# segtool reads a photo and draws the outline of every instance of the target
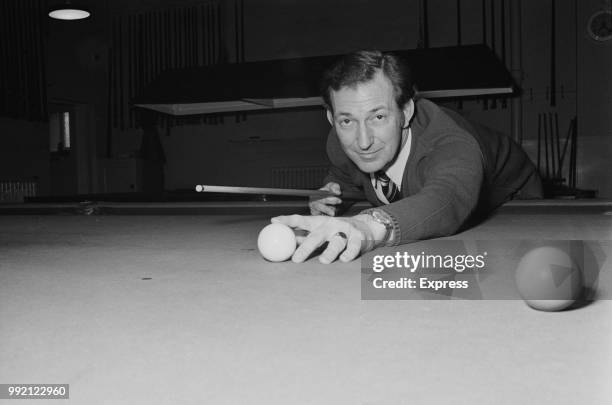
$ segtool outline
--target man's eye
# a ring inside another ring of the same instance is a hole
[[[376,119],[379,120],[381,120],[385,118],[386,117],[382,114],[378,114],[377,116],[376,114]]]
[[[351,122],[352,121],[348,119],[344,119],[340,121],[340,124],[344,126],[346,126],[350,124]]]

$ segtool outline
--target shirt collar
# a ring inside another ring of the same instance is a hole
[[[401,189],[402,181],[404,173],[405,168],[410,154],[412,133],[410,127],[409,127],[407,131],[407,137],[406,141],[399,152],[397,157],[393,163],[384,171],[390,179]],[[372,173],[371,176],[375,176]]]

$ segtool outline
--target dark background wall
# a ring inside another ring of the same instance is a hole
[[[49,21],[45,29],[47,44],[46,70],[48,102],[57,104],[68,103],[81,110],[75,142],[80,152],[78,158],[58,163],[50,158],[46,124],[0,118],[0,178],[38,176],[42,194],[106,192],[137,190],[141,187],[137,157],[143,130],[109,128],[107,118],[108,94],[108,66],[111,20],[117,16],[205,3],[201,1],[171,1],[131,0],[127,1],[89,1],[94,16],[86,20],[73,22]],[[551,0],[521,1],[522,117],[523,147],[535,158],[539,113],[558,113],[561,134],[565,135],[571,119],[577,115],[579,143],[578,164],[578,187],[598,189],[601,197],[612,197],[612,120],[608,117],[612,107],[612,42],[600,43],[588,37],[585,28],[588,17],[602,6],[599,0],[556,0],[556,79],[557,106],[550,107],[551,41]],[[325,165],[324,143],[328,128],[322,109],[312,108],[239,115],[227,114],[221,124],[191,123],[159,129],[166,157],[165,186],[167,190],[192,188],[196,183],[265,186],[274,185],[273,169],[292,167],[316,167]],[[418,19],[420,2],[416,0],[337,0],[244,0],[244,58],[249,61],[294,57],[337,54],[364,48],[376,48],[386,50],[415,48],[419,42]],[[457,1],[428,0],[429,46],[457,45]],[[450,102],[448,106],[460,109],[464,115],[511,134],[511,109],[478,101]],[[461,0],[462,44],[483,43],[481,0]],[[229,61],[235,61],[234,1],[222,2],[224,13],[224,43]],[[501,58],[501,21],[496,18],[496,49]],[[488,15],[492,4],[499,10],[502,0],[486,1]],[[490,15],[486,43],[492,44]],[[509,66],[510,49],[506,49],[506,61]],[[510,26],[506,24],[506,39],[510,36]]]

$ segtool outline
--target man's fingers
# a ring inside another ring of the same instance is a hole
[[[339,259],[344,262],[348,262],[353,260],[360,254],[362,245],[362,238],[354,234],[349,237],[345,251],[341,255]]]
[[[318,201],[322,202],[327,205],[338,205],[342,204],[342,200],[340,198],[331,196],[333,197],[326,197],[323,199]]]
[[[332,183],[334,182],[327,184],[331,187],[329,187],[329,190],[335,194],[340,195],[341,193],[341,188],[339,184],[337,183]]]
[[[324,264],[328,264],[334,261],[338,256],[345,248],[347,241],[346,236],[342,233],[338,233],[331,238],[326,249],[319,257],[319,261]]]
[[[319,215],[323,214],[332,217],[336,216],[336,207],[329,205],[322,204],[320,201],[316,201],[312,203],[310,203],[310,214],[313,215]]]
[[[339,195],[341,194],[341,188],[339,184],[334,182],[329,182],[324,186],[319,189],[331,192],[334,194]]]
[[[323,199],[316,201],[327,205],[338,205],[342,203],[342,201],[340,198],[332,196],[328,197],[326,197]]]
[[[342,199],[338,197],[334,196],[329,196],[320,198],[314,196],[310,198],[310,202],[309,204],[311,215],[321,215],[336,216],[336,210],[335,206],[342,204]],[[330,182],[318,190],[321,190],[338,195],[342,194],[341,193],[340,185],[334,182]]]
[[[320,215],[322,214],[330,216],[335,216],[336,214],[336,208],[332,206],[330,206],[323,204],[318,203],[314,203],[310,205],[311,209],[311,215]]]
[[[293,254],[292,259],[294,262],[299,263],[304,261],[318,248],[325,243],[326,239],[324,235],[320,233],[313,232],[309,236],[304,239],[300,245]]]
[[[297,228],[308,229],[307,221],[304,216],[298,215],[289,215],[285,216],[279,216],[271,218],[271,223],[281,223],[288,226],[293,228]]]
[[[329,241],[319,258],[321,263],[330,263],[339,258],[342,262],[348,262],[354,260],[363,252],[373,248],[364,244],[371,239],[367,230],[361,229],[359,221],[350,221],[345,219],[320,216],[289,215],[273,217],[271,222],[284,224],[294,229],[298,246],[291,258],[296,264],[305,261],[323,245]],[[334,207],[326,206],[321,209],[331,209]]]
[[[331,197],[326,197],[315,201],[311,201],[309,205],[311,210],[311,215],[319,215],[323,213],[330,216],[335,216],[335,210],[336,210],[335,206],[342,204],[342,200],[338,197],[330,196]]]

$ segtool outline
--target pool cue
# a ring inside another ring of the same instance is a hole
[[[321,197],[336,196],[336,195],[324,190],[294,189],[270,188],[246,187],[223,186],[207,185],[197,185],[194,189],[198,192],[230,193],[233,194],[249,194],[272,195],[286,196],[305,197]],[[365,198],[363,194],[356,192],[347,191],[342,193],[339,197],[352,200],[364,200]]]

